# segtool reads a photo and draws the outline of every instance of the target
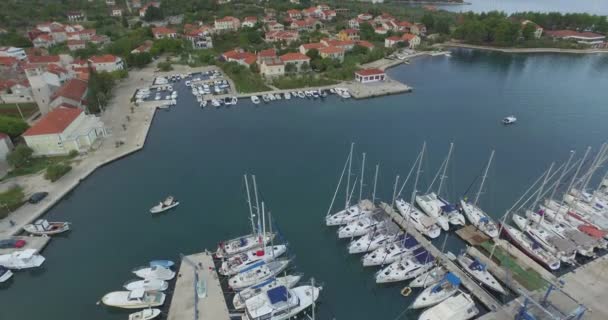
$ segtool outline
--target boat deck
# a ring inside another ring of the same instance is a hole
[[[9,238],[11,239],[18,240],[22,240],[26,241],[25,247],[19,248],[8,248],[0,249],[0,255],[7,254],[17,251],[28,249],[35,249],[37,253],[41,252],[42,250],[48,243],[51,239],[51,237],[43,236],[13,236]]]
[[[490,310],[498,310],[502,304],[494,298],[494,297],[481,287],[453,262],[449,259],[427,239],[412,226],[406,223],[405,219],[401,215],[391,208],[391,206],[385,203],[381,203],[381,206],[401,228],[411,235],[430,253],[435,257],[439,263],[445,266],[447,270],[457,275],[461,280],[463,285],[483,304]]]
[[[230,316],[224,296],[211,254],[206,252],[186,256],[182,259],[167,319],[172,320],[229,320]]]

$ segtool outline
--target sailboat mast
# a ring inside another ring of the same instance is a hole
[[[362,195],[364,179],[364,172],[366,156],[366,153],[363,153],[362,156],[362,163],[360,177],[360,181],[359,186],[360,184],[359,193],[359,203],[362,199]]]
[[[255,175],[252,175],[253,186],[254,188],[254,193],[256,204],[256,210],[258,218],[258,222],[257,231],[258,235],[261,232],[260,227],[260,222],[261,224],[260,218],[261,220],[260,213],[260,209],[258,195],[257,184],[256,180]]]
[[[552,169],[554,165],[554,162],[552,162],[546,174],[542,183],[539,188],[535,201],[531,204],[530,210],[534,210],[534,209],[540,200],[542,194],[545,186],[551,174]]]
[[[264,246],[266,242],[265,240],[266,234],[265,215],[265,210],[264,201],[261,202],[262,210],[262,234],[261,241],[262,241],[261,245]],[[262,248],[264,248],[263,246]]]
[[[439,197],[441,194],[442,187],[444,182],[444,180],[446,177],[446,173],[449,162],[453,148],[453,143],[450,143],[450,146],[443,170],[442,175],[441,174],[439,185],[437,191],[437,196]]]
[[[491,165],[494,155],[495,151],[493,149],[490,156],[490,158],[484,172],[484,174],[481,181],[479,190],[474,200],[473,205],[477,206],[478,201],[484,185],[485,181],[487,177],[487,174]]]
[[[394,207],[396,201],[397,193],[397,189],[399,181],[400,176],[398,174],[395,179],[395,183],[394,185],[392,198],[391,207]]]
[[[413,206],[414,206],[416,193],[417,193],[417,190],[416,190],[419,179],[419,178],[421,171],[421,165],[423,161],[423,158],[426,146],[426,142],[424,142],[422,148],[420,157],[420,161],[418,162],[418,166],[414,183],[410,204],[410,211]]]
[[[333,205],[335,201],[345,173],[346,169],[348,165],[348,162],[350,158],[350,155],[346,160],[337,186],[334,192],[334,196],[333,194],[332,200],[328,209],[326,216],[329,216],[333,207]]]
[[[569,193],[573,186],[582,167],[591,149],[590,145],[589,147],[587,147],[586,151],[577,168],[568,187],[565,192],[567,194]]]
[[[346,184],[345,201],[345,208],[346,210],[349,206],[350,202],[349,194],[351,193],[349,192],[350,186],[350,181],[352,165],[352,159],[353,153],[354,143],[351,143],[350,152],[349,151],[348,171],[347,180]]]
[[[375,167],[374,182],[373,186],[372,199],[372,204],[375,204],[376,192],[377,181],[379,169],[379,165],[377,164]]]
[[[572,150],[570,151],[570,155],[563,170],[560,174],[559,178],[558,179],[555,183],[555,185],[549,198],[548,199],[552,200],[554,197],[559,185],[565,176],[568,170],[570,162],[575,154],[575,152],[576,151]]]
[[[602,145],[588,172],[584,183],[580,191],[581,193],[585,191],[591,178],[599,166],[600,161],[605,151],[606,144],[602,144]]]
[[[248,183],[248,179],[246,174],[245,173],[244,177],[247,195],[247,200],[249,209],[251,225],[252,227],[252,234],[255,234],[255,226],[254,217],[251,200],[249,187]]]
[[[273,259],[275,254],[274,249],[274,240],[273,242],[274,237],[273,233],[272,224],[271,212],[268,213],[268,218],[269,232],[271,245],[270,249],[272,253]]]

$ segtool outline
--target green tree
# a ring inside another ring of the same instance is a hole
[[[159,8],[157,8],[154,6],[149,6],[146,10],[146,12],[144,18],[145,21],[155,21],[162,20],[164,17],[163,11]]]
[[[249,69],[251,72],[256,74],[260,72],[259,65],[256,63],[252,63],[249,67]]]
[[[100,109],[106,106],[112,95],[112,91],[114,87],[115,83],[115,77],[111,74],[107,72],[97,72],[94,70],[90,70],[89,75],[87,99],[87,106],[90,112],[96,113],[102,110]]]
[[[141,52],[143,53],[129,53],[126,58],[127,64],[131,67],[141,68],[145,66],[151,62],[152,61],[152,57],[150,53],[146,52]]]
[[[308,62],[303,62],[301,66],[300,67],[300,71],[302,72],[306,72],[310,71],[310,66]]]
[[[128,28],[129,26],[128,20],[127,20],[126,16],[122,16],[121,21],[121,23],[124,28]]]
[[[158,66],[159,70],[164,72],[173,70],[173,68],[171,62],[167,61],[163,61],[165,62],[159,62],[157,66]]]
[[[58,180],[73,168],[70,165],[62,163],[55,163],[48,166],[45,173],[45,179],[49,180],[53,182],[54,182]]]
[[[529,40],[534,39],[534,34],[536,30],[536,28],[532,23],[528,23],[523,27],[522,31],[522,35],[524,39]]]
[[[517,39],[519,35],[519,25],[515,23],[511,22],[507,20],[503,20],[503,21],[499,23],[495,30],[495,42],[500,45],[509,46],[514,44]]]
[[[320,55],[317,49],[311,49],[307,51],[306,54],[311,60],[319,59],[320,57]]]
[[[15,168],[21,168],[26,166],[32,161],[33,150],[24,144],[19,144],[7,157],[8,164]]]
[[[0,132],[6,133],[8,135],[12,138],[15,138],[19,136],[26,130],[30,127],[28,125],[26,122],[19,118],[8,116],[0,116]]]
[[[446,18],[440,18],[436,19],[433,31],[437,33],[444,34],[449,34],[450,32],[450,27],[449,20]]]
[[[435,19],[433,15],[431,13],[427,12],[422,16],[421,21],[426,27],[426,28],[430,30],[434,30],[435,24]]]
[[[33,45],[32,44],[29,39],[23,36],[18,34],[15,32],[11,32],[4,34],[0,35],[0,45],[4,46],[25,47],[30,47]]]
[[[293,63],[289,63],[285,64],[285,72],[288,73],[292,73],[297,72],[297,66]]]

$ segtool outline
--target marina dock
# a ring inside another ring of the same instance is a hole
[[[434,256],[439,263],[446,267],[448,271],[454,273],[460,278],[463,285],[483,304],[490,310],[499,310],[502,304],[494,298],[494,297],[481,287],[453,262],[449,259],[427,239],[421,234],[411,225],[407,225],[405,219],[389,205],[385,203],[381,203],[380,207],[403,229],[409,234],[413,236],[422,246]]]
[[[172,320],[229,320],[230,316],[217,273],[210,253],[206,251],[205,252],[182,257],[181,263],[167,319]]]
[[[13,236],[9,239],[18,240],[23,240],[27,243],[21,248],[8,248],[0,249],[0,255],[7,254],[17,251],[28,249],[35,249],[37,253],[40,253],[49,242],[51,239],[51,237],[45,236]]]

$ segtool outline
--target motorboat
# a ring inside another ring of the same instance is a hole
[[[200,105],[201,108],[204,108],[208,105],[208,101],[206,100],[202,100],[199,105]]]
[[[274,101],[276,100],[276,96],[274,94],[270,93],[267,95],[270,100],[270,101]]]
[[[168,288],[168,284],[166,281],[157,279],[145,279],[143,280],[133,280],[126,282],[123,286],[126,290],[131,291],[143,289],[143,290],[148,292],[153,291],[164,291]]]
[[[229,97],[226,97],[222,99],[222,100],[224,104],[224,105],[229,106],[233,104],[232,101],[233,100]]]
[[[259,104],[260,102],[260,101],[259,97],[255,96],[251,96],[251,101],[255,104]]]
[[[374,213],[374,209],[373,205],[365,205],[369,202],[362,202],[351,206],[345,209],[333,214],[326,217],[326,226],[334,226],[347,224],[365,216],[370,216]]]
[[[161,314],[161,310],[156,308],[149,308],[130,314],[129,316],[129,320],[148,320],[153,319],[160,315]]]
[[[336,92],[334,88],[330,88],[329,91],[331,94],[335,94]]]
[[[283,286],[287,288],[291,288],[297,284],[301,280],[302,276],[298,275],[287,275],[289,276],[282,277],[272,278],[237,293],[235,295],[233,299],[233,305],[236,311],[245,308],[245,304],[247,300],[255,296],[266,293],[267,291],[280,286]]]
[[[493,290],[502,294],[507,294],[502,286],[496,279],[487,269],[486,265],[477,260],[470,257],[465,253],[458,256],[457,261],[464,270],[468,273],[475,279],[480,282],[487,287]]]
[[[511,115],[512,116],[508,116],[504,118],[503,118],[502,122],[504,125],[508,125],[513,124],[517,121],[517,119],[516,117]]]
[[[442,280],[438,283],[432,286],[428,287],[420,293],[412,304],[412,308],[415,309],[425,308],[433,306],[443,301],[456,294],[459,290],[461,282],[460,278],[451,272],[446,274]]]
[[[438,304],[426,310],[419,316],[418,320],[466,320],[471,319],[478,315],[479,311],[470,295],[461,292],[460,294],[450,297]]]
[[[491,238],[497,238],[499,235],[499,231],[496,225],[484,211],[476,205],[461,199],[460,205],[464,213],[469,221],[478,229],[484,233]]]
[[[312,92],[310,91],[305,91],[304,93],[307,98],[311,98],[312,96]]]
[[[286,259],[279,259],[267,263],[263,261],[260,261],[242,270],[237,274],[228,280],[228,284],[230,288],[236,291],[242,290],[271,278],[275,276],[287,268],[290,261]]]
[[[262,99],[264,103],[268,103],[270,101],[270,97],[269,99],[268,95],[264,94],[263,96],[262,94]]]
[[[286,92],[283,94],[285,99],[288,100],[292,99],[291,98],[291,94],[288,92]]]
[[[213,107],[217,107],[216,108],[221,106],[220,100],[215,99],[211,99],[211,104]]]
[[[13,275],[12,271],[5,267],[1,266],[0,267],[0,283],[2,283],[6,281],[12,277]]]
[[[435,224],[435,220],[425,215],[419,210],[409,203],[401,199],[397,199],[395,203],[400,214],[409,222],[406,223],[411,223],[417,230],[430,238],[436,238],[440,235],[441,229]]]
[[[287,245],[276,245],[274,246],[269,246],[257,249],[253,249],[230,257],[223,261],[219,269],[219,273],[226,276],[233,275],[259,261],[269,262],[282,255],[287,251]]]
[[[314,99],[316,99],[320,97],[320,96],[317,90],[312,90],[311,94]]]
[[[267,232],[264,237],[258,234],[251,234],[232,239],[225,241],[219,243],[215,254],[214,254],[216,258],[225,258],[260,247],[267,244],[274,238],[275,234]]]
[[[173,261],[169,260],[153,260],[149,262],[149,266],[160,266],[166,268],[172,268],[175,264]]]
[[[360,218],[345,225],[340,227],[338,231],[338,238],[342,239],[347,238],[351,238],[361,236],[373,231],[377,229],[382,227],[386,220],[383,217],[376,215],[368,217],[366,216]]]
[[[282,98],[283,97],[279,94],[281,93],[276,93],[274,96],[276,100],[281,100]]]
[[[420,247],[420,245],[413,236],[405,234],[399,237],[397,241],[380,247],[372,252],[368,253],[362,257],[362,262],[363,266],[378,266],[392,263],[412,253],[416,249]]]
[[[39,255],[35,249],[24,249],[26,250],[15,251],[9,254],[0,255],[0,265],[10,269],[23,269],[37,267],[41,266],[45,260],[44,256]]]
[[[50,222],[44,219],[39,219],[32,224],[28,224],[23,227],[25,231],[31,234],[38,235],[52,235],[62,233],[68,231],[70,228],[70,222]]]
[[[413,280],[409,283],[409,287],[422,287],[426,288],[440,281],[447,274],[447,270],[442,266],[436,266],[425,273],[420,275]]]
[[[280,286],[269,290],[264,294],[258,295],[246,301],[246,311],[242,320],[282,320],[294,317],[306,309],[312,306],[314,302],[318,299],[322,287],[302,286],[290,289],[284,286]]]
[[[297,94],[298,97],[301,98],[305,98],[306,96],[304,92],[302,91],[298,91]]]
[[[179,205],[179,202],[175,200],[173,196],[168,196],[166,199],[150,209],[150,213],[154,214],[155,213],[160,213],[171,209]]]
[[[571,241],[564,239],[541,227],[535,225],[534,222],[530,222],[525,218],[519,215],[515,214],[512,217],[513,222],[520,230],[528,235],[546,250],[554,255],[565,263],[574,264],[576,255],[576,246]]]
[[[552,254],[546,250],[539,244],[530,238],[524,233],[509,225],[502,225],[503,235],[517,247],[546,268],[552,271],[556,270],[560,268],[560,260]]]
[[[415,249],[410,257],[404,258],[394,262],[385,268],[376,273],[375,277],[376,283],[385,283],[402,281],[412,279],[422,274],[431,269],[434,265],[434,257],[423,248],[421,247]]]
[[[119,291],[111,292],[103,296],[101,301],[106,305],[109,306],[127,309],[137,309],[154,307],[163,305],[165,300],[165,294],[161,292],[147,292],[142,289],[131,291]]]
[[[137,268],[132,271],[134,274],[141,278],[146,279],[169,280],[173,279],[175,275],[175,272],[167,268],[160,266],[146,266]]]
[[[327,91],[323,90],[319,90],[320,92],[320,97],[323,98],[327,97],[328,95]]]
[[[340,91],[339,96],[340,94],[341,98],[347,99],[351,98],[351,96],[348,90],[347,89],[343,89],[345,90]]]
[[[415,198],[416,203],[427,215],[436,220],[438,225],[445,231],[449,231],[449,222],[448,218],[444,214],[443,207],[449,205],[448,203],[445,203],[439,199],[437,195],[433,192],[425,195],[417,196]]]
[[[375,250],[387,243],[391,243],[397,240],[399,236],[403,235],[399,228],[396,224],[392,223],[388,223],[382,228],[377,229],[374,231],[366,234],[359,238],[354,239],[350,242],[348,246],[348,252],[351,254],[370,252]]]

